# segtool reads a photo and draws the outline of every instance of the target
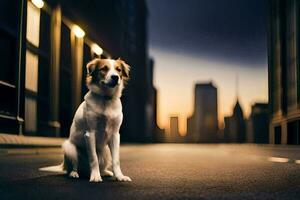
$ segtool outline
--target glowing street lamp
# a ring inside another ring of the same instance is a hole
[[[74,25],[72,29],[73,33],[74,31],[75,36],[79,38],[83,38],[85,36],[85,32],[77,25]]]
[[[43,0],[31,0],[31,1],[36,7],[41,9],[44,5],[44,4]]]
[[[103,49],[98,45],[94,43],[91,45],[92,52],[93,51],[96,55],[100,56],[103,52]]]

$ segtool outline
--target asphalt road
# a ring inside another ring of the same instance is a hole
[[[300,164],[296,164],[300,158],[300,147],[283,147],[248,145],[194,145],[172,144],[155,144],[153,145],[126,145],[121,147],[121,166],[124,173],[132,178],[133,182],[118,182],[108,179],[101,183],[89,183],[87,178],[83,178],[78,180],[70,179],[66,175],[39,171],[38,168],[51,165],[59,164],[62,158],[61,150],[43,150],[34,155],[30,150],[22,151],[0,151],[0,199],[94,199],[180,199],[300,199]]]

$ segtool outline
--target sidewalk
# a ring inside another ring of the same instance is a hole
[[[49,147],[53,148],[60,147],[65,138],[58,138],[42,137],[24,136],[20,135],[4,134],[0,133],[0,148],[41,148],[45,147],[49,148]]]

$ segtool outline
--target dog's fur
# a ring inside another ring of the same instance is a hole
[[[123,119],[122,106],[120,99],[124,85],[129,78],[130,66],[120,59],[115,60],[109,59],[95,59],[87,64],[87,75],[86,82],[89,92],[85,95],[84,100],[78,108],[76,112],[71,126],[69,139],[64,142],[62,146],[64,152],[65,160],[64,164],[70,177],[79,178],[80,170],[87,168],[90,176],[90,182],[98,182],[102,181],[101,176],[114,176],[119,181],[132,181],[128,176],[124,176],[120,168],[119,151],[120,139],[119,130]],[[109,169],[112,160],[112,173]],[[85,167],[85,163],[88,163],[88,167]]]

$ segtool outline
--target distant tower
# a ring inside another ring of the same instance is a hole
[[[235,142],[242,143],[246,141],[246,127],[245,122],[244,115],[241,105],[240,107],[238,92],[238,76],[236,79],[236,103],[233,109],[233,112],[232,116],[228,117],[225,117],[224,122],[225,120],[225,125],[224,136],[226,141],[229,142]]]
[[[170,135],[169,140],[170,142],[174,142],[178,140],[177,139],[179,135],[178,117],[177,116],[173,116],[171,117],[170,118],[170,133],[169,137]]]
[[[237,101],[235,107],[234,106],[233,116],[235,123],[236,131],[235,129],[236,142],[242,143],[246,141],[246,134],[245,123],[243,111],[238,100]]]
[[[218,118],[217,93],[217,89],[211,81],[207,83],[200,83],[196,84],[195,89],[195,97],[194,112],[192,116],[188,120],[188,139],[190,142],[194,142],[209,143],[218,141],[217,135],[218,129]]]

